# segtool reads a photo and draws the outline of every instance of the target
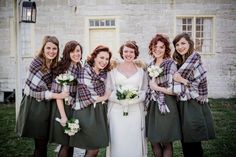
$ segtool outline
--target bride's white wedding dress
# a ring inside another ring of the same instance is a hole
[[[108,79],[108,87],[113,92],[109,99],[108,112],[108,117],[110,133],[110,145],[107,149],[107,157],[147,157],[145,133],[144,114],[144,106],[143,102],[145,98],[145,94],[146,84],[144,76],[144,71],[140,68],[138,68],[137,72],[128,78],[116,69],[112,70],[109,74]],[[116,88],[119,86],[137,89],[139,97],[131,101],[125,110],[129,111],[127,116],[122,115],[125,107],[117,100],[116,93]]]

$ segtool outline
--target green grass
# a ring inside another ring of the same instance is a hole
[[[210,99],[210,105],[212,110],[217,138],[213,140],[207,142],[203,142],[204,153],[204,157],[230,157],[236,155],[236,99]],[[0,104],[0,157],[27,157],[31,155],[33,151],[34,147],[34,142],[30,139],[23,139],[16,136],[15,131],[15,114],[14,105],[10,104]],[[182,155],[181,145],[180,142],[174,142],[174,157],[181,157]],[[48,157],[54,157],[55,155],[53,151],[55,149],[55,145],[49,144]],[[102,149],[99,154],[99,157],[105,157],[105,149]],[[153,157],[149,144],[148,157]]]

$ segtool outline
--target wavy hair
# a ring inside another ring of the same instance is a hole
[[[153,53],[155,50],[154,48],[155,46],[158,42],[159,41],[163,43],[164,43],[165,47],[165,51],[163,59],[170,58],[171,54],[170,43],[168,37],[162,34],[156,34],[155,37],[154,36],[150,42],[149,47],[149,56],[150,54],[153,58],[154,57]]]
[[[59,43],[58,39],[54,36],[50,36],[48,35],[44,37],[42,46],[37,56],[38,57],[43,61],[43,64],[40,70],[44,73],[45,72],[50,70],[56,67],[58,62],[59,56]],[[45,45],[49,42],[50,42],[56,45],[58,50],[57,49],[57,54],[55,58],[52,61],[50,65],[50,67],[47,67],[46,63],[46,59],[44,55],[44,51]]]
[[[184,33],[179,34],[174,38],[173,43],[173,44],[175,48],[175,50],[173,54],[173,58],[177,63],[178,66],[181,66],[186,60],[194,51],[194,43],[189,34],[188,34],[184,32]],[[184,56],[184,60],[182,56],[182,55],[177,52],[176,47],[177,42],[179,42],[182,38],[186,39],[190,46],[189,47],[188,51]]]
[[[64,48],[61,60],[58,62],[58,66],[55,69],[55,75],[62,74],[60,73],[65,73],[68,69],[71,63],[70,53],[71,53],[75,50],[77,46],[79,46],[81,51],[81,60],[82,58],[83,50],[81,45],[76,41],[72,40],[72,41],[67,42]],[[81,63],[79,62],[76,64],[80,67],[82,67]]]
[[[96,47],[93,51],[90,57],[88,57],[87,62],[91,67],[93,67],[95,62],[95,59],[100,52],[107,52],[109,55],[109,60],[108,65],[102,70],[107,71],[109,71],[111,66],[110,63],[110,59],[111,61],[112,54],[108,47],[101,45],[100,45]]]
[[[123,51],[124,47],[127,47],[133,49],[135,54],[135,60],[139,55],[139,48],[136,43],[135,41],[128,41],[126,42],[120,47],[119,52],[121,58],[123,59]]]

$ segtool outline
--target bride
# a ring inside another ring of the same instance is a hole
[[[147,153],[145,137],[144,106],[145,95],[147,87],[147,78],[145,73],[143,69],[139,64],[133,61],[138,57],[139,53],[138,47],[134,41],[128,41],[121,46],[119,52],[123,62],[116,65],[114,65],[114,69],[109,72],[108,75],[106,87],[107,92],[111,94],[110,95],[108,105],[108,116],[110,136],[110,144],[107,150],[107,157],[146,157]],[[117,99],[116,92],[119,87],[131,89],[135,89],[138,93],[136,97],[128,101],[122,101]]]

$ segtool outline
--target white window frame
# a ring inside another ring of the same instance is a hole
[[[196,46],[196,19],[199,18],[211,18],[212,20],[212,27],[211,32],[212,30],[211,39],[212,37],[211,46],[211,50],[209,52],[199,51],[197,51],[201,54],[214,54],[215,50],[215,16],[213,15],[177,15],[175,19],[175,27],[174,34],[176,35],[180,32],[177,32],[177,21],[178,19],[191,18],[192,20],[192,38],[194,42],[194,46]]]
[[[84,50],[85,54],[84,52],[83,57],[84,58],[88,55],[89,51],[89,30],[92,29],[111,29],[111,28],[116,30],[117,37],[116,41],[118,42],[115,44],[119,45],[120,41],[120,35],[119,37],[120,32],[119,27],[120,29],[119,22],[119,17],[117,16],[87,16],[89,17],[85,17],[85,24],[84,39],[85,43],[84,44]],[[90,26],[90,20],[115,20],[115,25],[113,26]]]

